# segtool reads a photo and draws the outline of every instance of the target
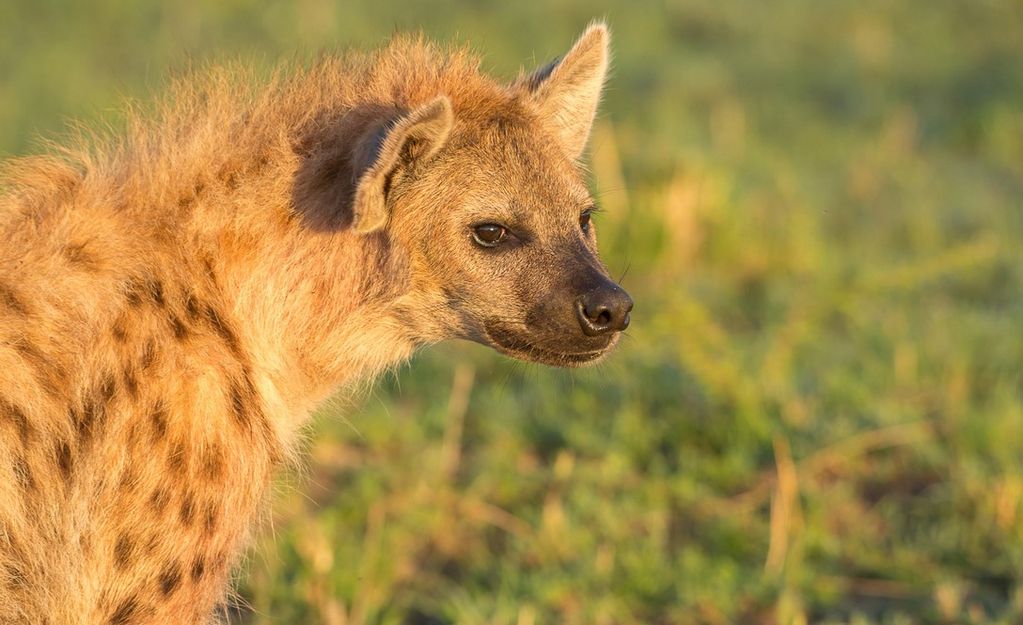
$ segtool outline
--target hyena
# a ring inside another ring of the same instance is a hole
[[[442,49],[415,37],[398,38],[377,53],[334,56],[259,81],[237,68],[207,71],[173,85],[163,105],[148,114],[133,114],[120,137],[92,138],[48,156],[13,160],[4,166],[0,199],[0,622],[34,624],[210,623],[228,591],[230,571],[262,511],[273,472],[294,459],[297,439],[313,408],[330,395],[401,361],[422,345],[454,337],[476,341],[517,358],[561,367],[593,362],[609,352],[628,323],[632,302],[598,261],[591,200],[580,164],[608,67],[608,29],[599,23],[590,26],[564,57],[505,85],[482,74],[472,53]]]

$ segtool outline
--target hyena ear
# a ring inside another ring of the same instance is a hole
[[[609,32],[605,23],[596,22],[591,24],[566,55],[520,79],[518,85],[526,89],[529,97],[535,102],[544,118],[552,122],[569,157],[574,160],[579,158],[585,148],[595,116],[609,65]]]
[[[378,130],[370,133],[356,146],[355,167],[356,189],[353,204],[353,231],[362,234],[371,233],[385,226],[388,218],[387,195],[405,168],[428,160],[444,146],[453,124],[453,113],[449,98],[440,96],[430,102],[386,124]]]

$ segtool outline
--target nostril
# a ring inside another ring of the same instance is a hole
[[[627,294],[618,287],[601,289],[595,288],[578,297],[575,301],[576,312],[580,326],[584,333],[589,336],[597,336],[624,330],[630,325],[630,314],[633,302]]]
[[[601,329],[608,327],[612,322],[614,318],[614,312],[605,302],[599,301],[584,305],[584,313],[589,322],[596,328]]]
[[[588,297],[585,295],[576,300],[576,310],[579,323],[584,333],[589,336],[596,336],[604,333],[608,331],[613,315],[607,306],[597,302],[587,301]]]

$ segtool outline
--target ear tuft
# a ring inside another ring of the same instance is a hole
[[[519,81],[519,87],[525,89],[528,97],[538,106],[543,117],[549,121],[555,129],[567,154],[574,160],[579,158],[585,148],[596,113],[609,65],[609,30],[605,23],[599,21],[591,23],[567,54]]]
[[[388,218],[387,197],[395,175],[403,168],[425,162],[434,156],[445,144],[452,128],[454,117],[450,100],[445,96],[439,96],[430,102],[387,124],[363,140],[357,153],[356,191],[353,203],[353,230],[360,234],[367,234],[385,227]]]

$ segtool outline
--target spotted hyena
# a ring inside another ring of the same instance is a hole
[[[227,590],[229,573],[263,505],[274,470],[293,459],[297,433],[314,407],[338,389],[372,376],[428,343],[456,337],[476,341],[518,358],[566,367],[591,362],[606,354],[628,323],[632,301],[608,276],[597,257],[592,203],[579,165],[609,64],[607,27],[596,23],[560,60],[505,85],[483,75],[470,53],[440,49],[418,38],[399,38],[377,53],[323,59],[310,68],[284,70],[262,84],[234,67],[179,82],[151,119],[132,119],[122,137],[97,138],[51,155],[5,163],[0,200],[0,623],[59,624],[209,623]]]

